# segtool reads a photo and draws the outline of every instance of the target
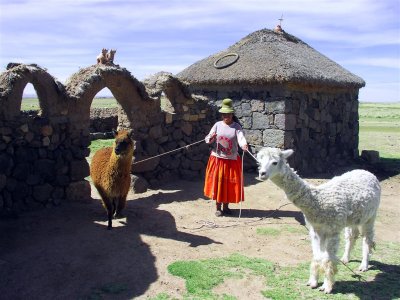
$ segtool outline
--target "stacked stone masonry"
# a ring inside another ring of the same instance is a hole
[[[63,85],[37,65],[23,65],[15,64],[0,75],[0,211],[20,211],[56,205],[71,201],[90,201],[89,166],[86,159],[90,153],[91,132],[104,130],[108,131],[118,119],[118,128],[127,128],[131,130],[135,145],[132,173],[135,180],[156,187],[161,183],[178,177],[202,181],[210,149],[204,142],[189,146],[203,140],[215,121],[219,119],[218,108],[222,99],[228,97],[233,98],[236,113],[245,131],[246,136],[254,152],[260,145],[295,149],[295,155],[292,162],[300,172],[312,172],[326,170],[357,156],[358,134],[358,90],[342,90],[326,92],[319,89],[303,90],[279,86],[215,87],[193,88],[168,73],[159,73],[140,83],[125,69],[118,66],[91,66],[80,70]],[[104,88],[110,88],[120,107],[114,112],[95,111],[90,109],[94,96]],[[37,93],[41,109],[39,113],[21,112],[22,93],[28,83],[32,83]],[[93,120],[104,113],[114,115],[113,120],[104,128],[95,128]],[[256,165],[250,156],[245,156],[245,168],[255,171]]]

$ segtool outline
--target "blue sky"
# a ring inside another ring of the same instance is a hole
[[[273,29],[283,13],[282,27],[285,31],[301,39],[315,49],[366,81],[366,86],[360,90],[360,102],[400,102],[400,0],[274,0],[167,0],[134,0],[130,1],[108,0],[65,1],[61,0],[0,0],[0,71],[4,71],[9,62],[35,63],[47,69],[49,73],[63,83],[80,68],[94,64],[102,47],[117,49],[115,63],[128,69],[139,81],[161,70],[175,74],[197,61],[228,47],[254,31],[265,28]],[[28,85],[24,92],[31,93],[32,86]]]

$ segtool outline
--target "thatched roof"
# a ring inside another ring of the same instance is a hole
[[[177,77],[190,83],[202,85],[213,84],[219,85],[245,83],[253,84],[280,83],[291,82],[295,83],[339,87],[352,87],[359,88],[365,86],[364,80],[348,71],[336,63],[320,53],[299,39],[285,32],[279,33],[266,29],[262,29],[247,36],[225,50],[221,51],[195,63],[176,75]]]

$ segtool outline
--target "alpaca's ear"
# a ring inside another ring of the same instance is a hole
[[[281,151],[282,156],[286,159],[291,156],[294,152],[292,149],[289,149]]]

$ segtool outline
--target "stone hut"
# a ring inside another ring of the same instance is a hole
[[[328,170],[358,156],[358,90],[365,85],[363,79],[349,72],[296,37],[283,31],[277,32],[267,29],[263,29],[250,34],[228,48],[199,61],[177,74],[178,78],[187,82],[194,97],[203,97],[212,106],[218,107],[222,98],[228,97],[233,99],[237,117],[241,122],[249,142],[253,147],[268,146],[295,149],[295,154],[290,164],[303,173]]]

